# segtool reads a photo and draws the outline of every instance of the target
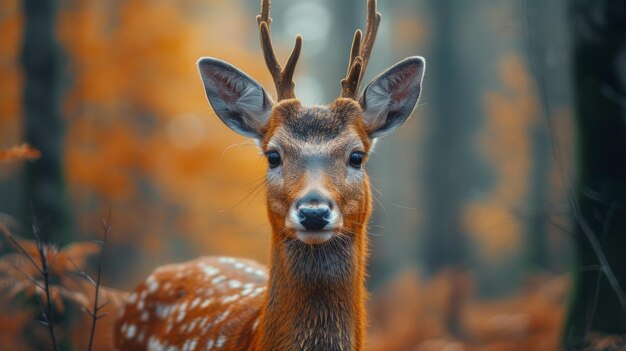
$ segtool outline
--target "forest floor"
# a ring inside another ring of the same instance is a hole
[[[537,276],[530,279],[516,295],[501,299],[479,300],[471,296],[471,278],[448,270],[427,281],[421,280],[415,272],[406,272],[398,276],[371,298],[369,303],[370,325],[366,350],[371,351],[545,351],[559,350],[565,313],[569,280],[567,276]],[[7,350],[22,350],[45,349],[40,346],[33,348],[32,339],[46,340],[46,328],[33,323],[33,310],[2,300],[0,314],[0,345]],[[65,328],[70,329],[69,333],[60,326],[59,331],[69,336],[71,345],[76,345],[75,349],[87,349],[89,318],[85,313],[74,318]],[[589,350],[626,350],[625,337],[594,335]],[[112,350],[110,333],[112,329],[113,318],[108,316],[99,321],[94,350]]]
[[[400,274],[370,301],[370,327],[367,350],[372,351],[554,351],[561,348],[570,281],[568,275],[550,276],[537,275],[527,279],[522,289],[515,295],[500,299],[477,299],[472,296],[472,276],[452,271],[446,271],[427,281],[420,280],[415,272]],[[626,350],[626,336],[590,334],[588,351]]]

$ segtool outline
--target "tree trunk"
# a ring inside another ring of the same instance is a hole
[[[60,52],[55,36],[55,28],[57,0],[24,0],[23,5],[25,24],[21,60],[25,76],[25,85],[23,98],[24,110],[24,128],[26,141],[42,153],[42,157],[36,161],[26,164],[24,181],[26,218],[35,215],[42,224],[42,240],[66,244],[71,238],[71,220],[62,162],[63,151],[62,144],[64,128],[59,109],[60,101],[60,85],[61,67]]]
[[[525,0],[522,4],[520,9],[522,18],[525,18],[525,42],[527,58],[538,93],[538,99],[541,107],[530,130],[531,152],[532,163],[529,181],[529,190],[527,201],[529,215],[525,227],[526,231],[525,262],[530,272],[548,270],[550,266],[550,259],[548,239],[548,221],[550,217],[550,210],[548,205],[551,158],[550,132],[547,126],[552,115],[553,111],[551,103],[555,100],[554,93],[548,82],[555,65],[548,62],[548,56],[558,56],[556,45],[558,38],[555,28],[559,24],[555,24],[554,13],[563,5],[560,0],[548,2],[541,0]]]
[[[435,274],[446,266],[456,266],[465,261],[465,236],[461,225],[462,209],[468,189],[468,176],[466,172],[471,161],[468,154],[471,149],[470,132],[472,103],[467,101],[471,87],[467,86],[467,76],[469,68],[465,66],[456,41],[457,22],[462,4],[456,1],[432,0],[434,30],[432,57],[429,61],[431,99],[432,112],[427,123],[430,131],[427,142],[428,146],[424,169],[425,195],[424,205],[425,209],[424,266],[427,275]]]
[[[39,233],[43,241],[58,244],[66,244],[72,241],[72,225],[63,167],[63,145],[64,123],[60,113],[61,77],[62,70],[60,49],[55,37],[56,25],[57,0],[24,0],[22,4],[25,22],[21,56],[21,61],[25,77],[25,83],[23,96],[24,116],[24,130],[26,142],[41,151],[41,158],[25,165],[24,188],[24,212],[23,221],[28,222],[36,219],[42,229]],[[61,315],[57,310],[54,315],[54,323],[61,327],[56,327],[58,346],[64,350],[72,350],[68,334],[58,332],[66,329],[71,322],[71,314],[74,309],[70,307]],[[48,345],[46,341],[33,339],[30,343]]]
[[[449,267],[453,273],[451,281],[454,286],[454,277],[467,269],[468,259],[467,249],[469,245],[463,223],[463,209],[475,180],[475,168],[478,163],[472,147],[472,135],[477,125],[476,118],[479,114],[477,104],[479,97],[471,78],[473,73],[466,60],[460,34],[466,30],[464,18],[472,5],[468,2],[449,0],[432,0],[430,4],[432,11],[432,48],[427,77],[431,77],[428,88],[431,92],[428,101],[431,112],[428,116],[426,127],[429,131],[424,167],[424,233],[422,247],[423,266],[426,276],[432,276]],[[462,302],[451,300],[459,296],[451,294],[445,319],[448,332],[457,337],[463,337],[463,328],[460,314]]]
[[[577,214],[576,242],[577,258],[574,269],[573,297],[564,333],[564,341],[567,349],[579,349],[584,347],[585,339],[589,332],[626,334],[626,313],[622,291],[626,285],[626,257],[623,252],[626,247],[626,3],[621,0],[571,0],[571,5],[574,57],[574,86],[578,140],[578,181],[574,206]],[[609,281],[611,274],[605,274],[606,268],[599,259],[600,250],[615,278],[612,285]]]

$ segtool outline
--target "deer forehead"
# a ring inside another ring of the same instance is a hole
[[[279,149],[289,156],[307,156],[312,158],[326,156],[339,156],[353,149],[359,149],[366,152],[369,147],[369,140],[361,119],[361,110],[359,105],[352,100],[340,99],[329,105],[323,106],[302,106],[298,101],[294,100],[278,103],[273,110],[269,128],[265,137],[264,150]]]

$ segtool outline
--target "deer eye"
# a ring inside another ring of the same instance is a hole
[[[269,167],[272,168],[278,167],[281,163],[281,158],[280,154],[276,151],[269,151],[265,153],[268,161]]]
[[[363,162],[365,154],[364,153],[359,151],[354,151],[356,152],[352,152],[349,158],[349,162],[352,167],[357,168],[361,168],[361,166]]]

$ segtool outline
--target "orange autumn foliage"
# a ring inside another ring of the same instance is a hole
[[[12,147],[6,150],[0,150],[0,162],[4,162],[22,160],[33,160],[37,159],[41,157],[41,153],[27,144],[20,144],[22,145]]]
[[[525,287],[519,295],[499,300],[482,301],[471,297],[462,309],[461,317],[464,327],[463,337],[454,337],[448,334],[442,317],[449,301],[447,298],[454,287],[459,288],[452,271],[446,271],[427,281],[421,281],[415,271],[408,271],[399,275],[381,292],[370,302],[371,317],[368,350],[373,351],[402,351],[407,350],[430,351],[459,350],[494,351],[520,351],[524,350],[543,351],[551,351],[558,350],[561,333],[560,326],[564,316],[569,279],[563,276],[547,277],[538,276],[528,281]],[[462,288],[469,292],[472,287],[471,279],[464,279]]]
[[[116,232],[111,239],[112,247],[124,247],[129,260],[122,269],[112,270],[115,285],[128,287],[156,265],[186,257],[219,253],[265,260],[270,229],[265,219],[262,189],[264,162],[255,153],[255,146],[228,132],[206,104],[194,63],[199,56],[216,55],[238,65],[267,87],[273,86],[259,54],[255,23],[243,2],[223,0],[210,1],[182,0],[175,3],[141,0],[127,2],[92,1],[60,2],[57,33],[67,60],[67,83],[63,98],[63,115],[66,121],[65,170],[79,232],[88,233],[107,207],[114,209]],[[448,276],[443,275],[427,282],[412,278],[400,278],[384,291],[397,290],[372,301],[371,350],[490,350],[547,349],[558,337],[562,306],[526,290],[503,301],[470,301],[463,313],[475,341],[456,340],[445,334],[443,317],[451,284]],[[483,256],[493,262],[519,248],[523,222],[514,216],[514,208],[527,190],[524,182],[529,171],[529,144],[522,138],[536,120],[537,108],[530,75],[521,58],[511,52],[502,59],[498,71],[501,86],[483,95],[486,118],[483,129],[477,137],[478,147],[497,177],[491,192],[465,209],[465,222]],[[24,24],[19,0],[0,1],[0,131],[0,148],[6,149],[20,142],[22,79],[18,53]],[[391,30],[395,50],[414,50],[406,42],[418,41],[421,49],[431,36],[427,12],[423,21],[414,21],[415,14],[408,5],[389,16],[399,21]],[[0,318],[0,343],[7,348],[20,350],[16,323],[29,322],[33,317],[2,311]],[[573,136],[566,111],[559,111],[555,120],[559,141]],[[84,314],[71,327],[78,345],[85,345]],[[406,140],[426,131],[419,118],[411,118],[416,130],[401,130]],[[98,331],[99,350],[111,349],[105,331]],[[0,164],[0,181],[9,168],[16,174],[21,163]],[[563,187],[559,174],[553,170],[553,189]],[[547,311],[544,317],[530,307],[534,304]],[[488,17],[509,23],[510,17],[499,15]],[[421,211],[414,211],[407,220],[416,221]],[[553,191],[551,201],[556,203],[561,193]],[[565,214],[560,224],[566,226],[569,220]],[[393,237],[414,236],[412,231]],[[112,318],[101,321],[103,330]],[[276,45],[292,43],[280,40]]]
[[[19,62],[19,54],[22,36],[23,17],[20,15],[21,7],[21,2],[17,0],[8,0],[0,2],[0,42],[0,82],[0,148],[7,148],[12,145],[19,143],[21,138],[20,129],[22,83],[21,68]]]
[[[518,56],[511,55],[505,57],[500,61],[499,72],[504,89],[500,91],[486,92],[484,99],[487,119],[484,134],[479,143],[479,151],[486,156],[496,175],[496,182],[485,200],[470,203],[465,211],[464,220],[468,228],[484,248],[482,253],[490,259],[497,259],[519,248],[521,244],[522,224],[515,216],[515,204],[519,203],[528,190],[527,180],[530,169],[530,142],[526,132],[537,118],[538,108],[532,80],[527,68]]]
[[[156,263],[175,259],[181,255],[169,243],[175,241],[187,246],[185,256],[191,257],[213,251],[264,260],[269,234],[260,197],[249,194],[262,175],[264,165],[251,144],[236,148],[243,140],[229,132],[207,106],[195,64],[200,56],[217,55],[238,65],[260,81],[272,85],[256,46],[249,48],[238,44],[256,40],[256,22],[236,3],[221,1],[206,3],[189,0],[171,4],[140,0],[122,3],[84,2],[60,11],[58,34],[72,66],[73,83],[64,101],[64,112],[69,121],[66,142],[67,175],[80,228],[87,228],[110,205],[116,213],[131,211],[137,216],[116,216],[116,226],[123,235],[112,237],[112,243],[141,246],[149,257],[128,273],[140,275]],[[223,27],[231,28],[228,41],[223,34]],[[229,13],[228,25],[219,13]]]
[[[0,222],[0,235],[7,246],[12,247],[13,251],[0,256],[0,294],[2,302],[0,306],[0,326],[7,324],[8,320],[3,316],[11,316],[12,324],[0,329],[0,339],[3,347],[13,350],[27,350],[33,345],[27,345],[29,341],[20,337],[25,330],[31,330],[41,340],[47,339],[43,328],[33,328],[32,324],[36,319],[40,310],[29,308],[27,304],[17,303],[27,301],[44,306],[47,302],[42,267],[44,261],[48,267],[49,282],[47,286],[54,315],[58,316],[66,314],[68,304],[83,311],[71,318],[77,318],[68,331],[62,329],[66,326],[56,325],[58,332],[70,334],[74,346],[85,349],[88,342],[89,332],[86,326],[91,324],[91,317],[86,311],[93,311],[93,303],[96,291],[96,282],[84,275],[89,266],[88,258],[100,253],[101,245],[95,242],[76,242],[61,248],[48,244],[41,244],[42,258],[38,242],[15,236],[6,225]],[[108,287],[98,286],[97,290],[101,307],[98,312],[99,319],[97,325],[99,337],[95,339],[94,350],[109,350],[113,347],[111,338],[115,317],[123,305],[128,294]]]

